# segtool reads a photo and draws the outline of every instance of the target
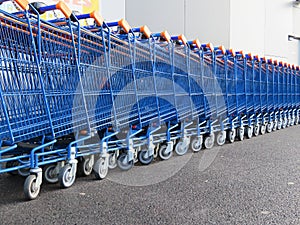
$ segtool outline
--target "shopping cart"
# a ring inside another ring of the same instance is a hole
[[[19,10],[14,13],[0,12],[0,126],[0,173],[19,171],[19,173],[28,176],[24,185],[25,198],[33,199],[38,196],[42,182],[42,171],[47,182],[54,183],[58,181],[63,188],[73,186],[77,174],[90,175],[93,169],[97,179],[106,178],[109,169],[118,166],[123,170],[128,170],[138,161],[145,165],[150,164],[157,155],[164,160],[169,159],[174,151],[179,155],[184,155],[190,147],[195,152],[201,151],[202,145],[208,149],[213,148],[215,141],[219,145],[225,144],[227,138],[229,142],[234,142],[236,138],[243,140],[245,132],[247,138],[300,123],[300,75],[298,67],[248,54],[206,44],[201,44],[198,40],[188,41],[183,35],[171,36],[166,31],[159,33],[153,33],[145,26],[132,29],[124,19],[113,22],[105,22],[102,17],[95,12],[83,14],[73,12],[62,2],[48,6],[44,4],[18,0]],[[64,17],[48,21],[41,19],[43,13],[59,9]],[[94,25],[81,25],[80,20],[93,19]]]

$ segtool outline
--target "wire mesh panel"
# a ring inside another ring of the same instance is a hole
[[[118,39],[112,35],[110,41],[109,58],[110,68],[111,86],[115,107],[115,112],[116,116],[117,126],[121,127],[125,127],[129,124],[135,124],[139,123],[139,110],[138,106],[134,107],[137,101],[136,90],[136,82],[134,78],[133,67],[133,57],[132,50],[130,45],[131,43],[127,41]]]
[[[236,67],[237,65],[235,61],[231,61],[229,62],[228,63],[227,82],[227,95],[226,100],[227,98],[227,104],[228,114],[231,115],[235,114],[237,109],[236,104]]]
[[[274,81],[273,85],[274,95],[273,93],[274,101],[274,111],[278,111],[279,107],[279,72],[278,67],[276,64],[274,67]]]
[[[284,99],[285,101],[284,94],[284,78],[283,67],[279,66],[281,67],[278,67],[278,101],[279,99],[278,104],[279,109],[282,109],[284,105]]]
[[[215,89],[215,78],[213,62],[212,55],[210,56],[205,56],[204,59],[203,63],[204,69],[203,78],[204,82],[204,86],[203,86],[207,104],[206,113],[206,118],[212,118],[212,119],[216,117],[217,108],[216,104]]]
[[[177,109],[178,116],[181,121],[185,119],[186,117],[190,117],[192,115],[192,111],[190,93],[189,71],[188,60],[188,51],[186,47],[178,46],[173,45],[174,52],[173,53],[173,67],[174,73],[173,73],[175,96],[176,105]]]
[[[288,80],[287,72],[285,67],[282,67],[282,87],[283,101],[282,99],[283,106],[282,104],[283,109],[286,109],[288,105],[287,101],[288,99],[288,90],[287,86],[288,82],[287,78]]]
[[[286,68],[286,73],[287,81],[286,86],[287,84],[287,107],[289,110],[292,106],[292,81],[291,72],[290,68]]]
[[[253,65],[254,67],[254,72],[253,74],[254,78],[253,82],[254,88],[254,95],[253,93],[254,99],[254,111],[257,112],[262,112],[260,111],[261,107],[261,97],[260,93],[261,89],[260,81],[261,73],[261,64],[259,62],[255,61]]]
[[[246,113],[246,99],[247,101],[246,94],[246,87],[247,83],[246,82],[246,73],[244,63],[244,61],[238,60],[236,62],[237,65],[236,66],[237,73],[236,78],[236,92],[237,110],[237,114],[239,115],[243,113]]]
[[[266,63],[262,63],[261,66],[260,84],[260,90],[261,108],[261,112],[266,112],[268,101],[267,86],[268,88],[268,77],[269,69],[267,64]]]
[[[295,108],[297,106],[296,101],[297,90],[296,87],[296,71],[294,67],[291,71],[291,104],[292,108]]]
[[[297,107],[300,108],[300,75],[299,70],[297,70],[296,75],[296,91],[297,89],[296,93],[297,97],[296,101],[297,103]]]
[[[159,107],[161,119],[163,121],[177,120],[177,116],[175,96],[174,89],[174,83],[172,73],[172,51],[171,44],[164,42],[155,44],[154,52],[155,74],[155,82],[157,86],[157,94],[159,103]]]
[[[107,59],[108,45],[104,43],[108,38],[108,34],[102,30],[98,34],[94,34],[85,30],[81,30],[81,35],[80,44],[81,42],[80,51],[80,66],[85,100],[87,107],[88,117],[90,124],[91,128],[99,130],[114,125],[115,119],[114,114],[113,99],[111,93],[110,71]]]
[[[216,77],[215,84],[215,89],[216,107],[216,116],[218,117],[222,117],[223,119],[228,116],[227,115],[226,97],[227,89],[227,68],[228,62],[226,57],[222,55],[223,56],[219,56],[216,60],[215,67],[216,65],[215,72]]]
[[[253,67],[251,63],[252,62],[247,62],[247,58],[243,60],[246,67],[246,80],[245,78],[246,86],[245,92],[246,102],[246,108],[249,116],[253,115],[255,113],[254,110],[254,87],[253,80],[254,82]]]
[[[159,116],[158,102],[156,96],[156,86],[154,77],[153,58],[153,51],[154,49],[153,42],[148,40],[142,40],[140,41],[135,41],[133,45],[135,68],[134,73],[137,85],[137,93],[138,105],[136,104],[135,108],[139,106],[140,116],[141,123],[143,127],[148,125],[150,121],[157,120]]]
[[[0,16],[1,23],[0,26],[0,65],[1,81],[2,103],[4,103],[6,107],[13,138],[11,141],[18,142],[37,137],[48,133],[52,133],[50,122],[46,107],[45,97],[43,93],[43,87],[37,66],[37,60],[34,53],[35,49],[33,45],[33,37],[30,33],[30,28],[28,25],[27,20],[10,16],[3,12]],[[6,118],[4,117],[4,107],[1,111],[1,121],[5,122]]]
[[[201,59],[200,52],[198,52],[192,53],[194,52],[190,53],[189,61],[190,69],[189,77],[190,81],[190,88],[191,92],[190,93],[192,101],[192,110],[193,114],[192,116],[198,118],[196,117],[202,118],[204,117],[205,107],[204,94],[202,89],[203,85],[203,81],[202,77],[203,73],[203,62]]]
[[[267,83],[267,112],[271,112],[274,111],[275,94],[274,89],[274,72],[275,74],[274,65],[272,64],[268,64],[268,68],[267,81],[268,85]]]

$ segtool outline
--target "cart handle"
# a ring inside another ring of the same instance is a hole
[[[151,32],[149,28],[145,25],[144,26],[136,28],[132,28],[132,31],[134,32],[138,32],[142,33],[148,40],[150,38],[152,33]]]
[[[115,22],[110,22],[105,24],[109,27],[113,27],[118,26],[122,28],[124,29],[122,30],[126,31],[124,32],[128,34],[130,32],[131,28],[131,27],[125,19],[120,19],[122,20]]]
[[[226,54],[226,50],[224,46],[220,46],[218,47],[214,47],[214,50],[215,52],[220,51],[223,53],[221,54]]]
[[[236,54],[233,49],[227,49],[226,51],[227,55],[230,55],[234,57],[236,56]]]
[[[104,20],[102,16],[96,11],[94,11],[88,14],[76,15],[76,16],[78,20],[87,19],[91,18],[95,20],[95,21],[98,26],[102,26],[104,22]]]
[[[29,2],[26,0],[15,0],[16,3],[24,10],[28,10],[29,8]],[[5,2],[10,1],[12,0],[0,0],[0,5]]]
[[[185,45],[188,43],[188,42],[186,38],[183,34],[181,34],[177,36],[173,36],[172,35],[171,40],[178,40],[182,42],[184,46]]]
[[[199,40],[200,39],[194,39],[196,40],[188,41],[188,43],[191,47],[194,46],[195,48],[200,49],[201,48],[201,44]]]
[[[43,13],[47,12],[48,11],[56,10],[60,10],[64,15],[67,19],[69,19],[72,13],[71,9],[62,1],[60,1],[55,5],[45,6],[37,8],[37,11],[42,14]]]
[[[159,37],[168,42],[172,41],[171,40],[171,37],[167,31],[164,31],[160,33],[154,33],[153,32],[152,37]]]
[[[234,53],[236,54],[234,55],[241,56],[243,58],[247,57],[246,56],[243,51],[238,51]]]
[[[267,59],[267,63],[269,64],[273,64],[273,60],[270,58],[271,59]]]
[[[214,51],[214,47],[212,43],[208,43],[206,44],[202,44],[201,47],[205,49],[209,49],[212,53]]]
[[[250,53],[249,53],[245,55],[246,58],[252,60],[253,60],[252,54]]]
[[[263,61],[263,58],[261,58],[257,55],[253,56],[253,59],[258,62]]]

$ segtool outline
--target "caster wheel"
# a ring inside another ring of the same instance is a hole
[[[23,177],[28,177],[30,174],[30,169],[28,168],[21,168],[23,169],[18,169],[18,174]]]
[[[166,144],[162,144],[159,149],[159,153],[158,151],[159,157],[163,160],[167,160],[171,158],[173,153],[173,151],[171,151],[168,153],[166,152],[167,148],[167,145]]]
[[[105,160],[104,158],[99,158],[94,165],[93,168],[96,179],[101,180],[103,179],[107,176],[108,172],[108,165],[106,165]]]
[[[240,129],[239,127],[237,133],[238,131],[238,137],[239,141],[243,141],[244,139],[244,132],[245,134],[244,130],[245,131],[244,127],[240,127]]]
[[[72,174],[72,166],[68,164],[69,165],[65,165],[63,168],[62,167],[59,173],[58,179],[62,188],[66,188],[70,187],[74,184],[76,177],[76,175],[74,174]],[[76,166],[75,164],[74,166]]]
[[[227,134],[228,141],[231,143],[234,143],[236,135],[236,130],[234,129],[232,129],[228,131]]]
[[[48,183],[53,184],[58,182],[58,175],[57,171],[56,166],[55,164],[49,164],[51,165],[46,165],[44,168],[44,180]]]
[[[5,168],[7,169],[10,168],[18,166],[20,164],[16,161],[8,161],[6,164]],[[8,172],[10,175],[14,176],[18,175],[18,171],[16,170]]]
[[[188,149],[188,145],[184,146],[184,143],[181,141],[177,143],[175,147],[175,151],[177,154],[177,155],[181,156],[187,153]]]
[[[226,140],[226,132],[224,131],[222,131],[218,133],[216,137],[216,139],[217,145],[221,146],[225,144]]]
[[[79,163],[78,161],[77,170],[77,174],[80,176],[88,176],[92,173],[93,169],[94,159],[90,157],[86,158],[82,158],[82,159]]]
[[[285,118],[283,122],[282,129],[285,129],[287,126],[287,119]]]
[[[29,175],[26,179],[24,185],[24,191],[25,197],[27,200],[31,200],[36,199],[40,192],[40,185],[36,185],[37,177],[36,175]]]
[[[270,133],[272,132],[273,128],[273,123],[268,123],[267,126],[267,132]]]
[[[246,129],[246,135],[248,139],[251,139],[253,135],[253,127],[252,126],[248,126]]]
[[[130,170],[133,166],[134,163],[133,160],[129,161],[128,162],[127,155],[126,153],[122,153],[121,156],[120,154],[117,160],[117,164],[120,169],[124,171],[126,171]]]
[[[202,136],[200,137],[196,137],[192,140],[191,145],[192,151],[195,152],[199,152],[201,150],[203,142]]]
[[[276,121],[275,120],[273,126],[272,131],[276,131],[278,126],[278,122]]]
[[[262,125],[260,128],[260,132],[263,136],[266,132],[266,125]]]
[[[260,127],[259,125],[255,125],[254,128],[253,132],[254,136],[258,136],[259,135]]]
[[[280,130],[281,130],[282,126],[282,121],[279,121],[278,124],[277,129]]]
[[[144,165],[148,165],[153,161],[154,157],[153,155],[149,156],[148,157],[148,152],[147,150],[143,150],[139,152],[138,155],[138,159],[140,163]]]
[[[117,166],[117,153],[111,153],[109,154],[108,167],[110,169],[115,169]]]
[[[215,140],[215,136],[213,133],[211,134],[210,135],[205,137],[204,142],[204,147],[207,149],[211,149],[214,145]]]

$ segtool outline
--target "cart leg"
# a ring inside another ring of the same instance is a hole
[[[133,147],[133,141],[134,140],[130,139],[128,141],[128,150],[126,152],[119,155],[117,160],[117,164],[118,166],[121,170],[126,171],[132,168],[134,164],[135,149]]]
[[[176,154],[181,156],[185,154],[188,150],[190,142],[190,137],[186,135],[187,132],[184,128],[183,132],[183,136],[184,135],[182,139],[177,143],[175,147],[175,152],[178,153]]]
[[[148,139],[148,149],[144,150],[138,152],[138,158],[141,163],[141,164],[146,165],[150,164],[153,161],[154,157],[154,153],[155,145],[153,143],[153,137],[151,134]]]
[[[216,137],[216,139],[217,145],[221,146],[225,144],[226,140],[226,131],[222,131],[218,132],[218,133]]]
[[[70,159],[66,165],[60,170],[58,179],[59,179],[60,184],[61,188],[67,188],[71,187],[74,183],[76,178],[77,164],[78,162],[76,158],[75,160],[76,152],[76,147],[71,147],[70,149],[71,153],[70,155]]]
[[[24,193],[25,197],[27,200],[31,200],[36,199],[40,192],[40,188],[42,183],[42,169],[40,168],[33,168],[35,169],[31,169],[30,172],[31,173],[26,179],[24,185]]]
[[[203,142],[203,136],[201,135],[199,136],[198,136],[194,138],[193,139],[191,143],[191,147],[194,153],[195,152],[199,152],[201,150]]]

